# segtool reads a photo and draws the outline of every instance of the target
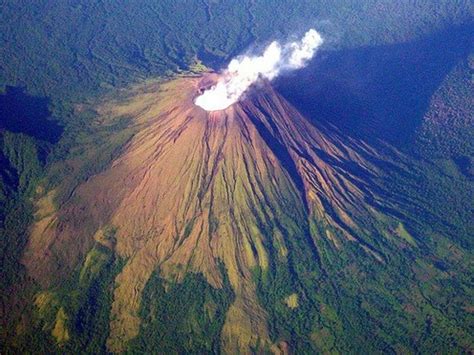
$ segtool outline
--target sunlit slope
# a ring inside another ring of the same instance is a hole
[[[338,253],[343,258],[350,256],[372,265],[386,265],[387,250],[416,248],[416,241],[398,220],[372,180],[379,172],[371,162],[378,158],[377,153],[362,142],[342,137],[335,131],[320,130],[311,124],[267,84],[263,84],[238,103],[223,111],[207,112],[192,104],[203,83],[203,78],[189,77],[166,82],[158,91],[141,91],[124,102],[104,105],[102,115],[112,117],[131,116],[137,132],[108,168],[79,185],[65,204],[57,209],[44,198],[38,205],[39,209],[23,259],[30,275],[46,290],[56,287],[80,270],[79,281],[84,282],[94,271],[94,266],[106,263],[111,253],[124,262],[114,281],[107,349],[114,352],[125,351],[129,343],[140,334],[143,291],[156,271],[163,280],[182,282],[186,275],[200,273],[213,288],[220,289],[229,281],[234,297],[225,314],[225,319],[220,335],[220,347],[229,353],[268,349],[285,352],[291,342],[290,336],[274,335],[275,314],[270,295],[275,286],[288,292],[281,297],[281,304],[290,309],[304,309],[315,318],[305,331],[317,349],[331,349],[324,341],[325,322],[336,328],[341,327],[326,302],[319,287],[332,278]],[[70,335],[65,328],[68,313],[60,307],[52,333],[59,343],[67,343]],[[283,274],[289,277],[287,284],[270,285]],[[355,276],[358,272],[356,263],[351,266]],[[40,292],[37,301],[46,298]],[[319,293],[318,306],[314,296]]]

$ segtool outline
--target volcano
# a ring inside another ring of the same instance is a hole
[[[396,288],[400,271],[387,271],[387,264],[394,263],[395,250],[415,250],[418,243],[391,211],[375,181],[380,173],[374,161],[381,158],[380,153],[361,141],[343,136],[332,126],[321,127],[307,119],[266,82],[258,84],[238,102],[224,110],[207,112],[194,104],[194,99],[215,80],[212,73],[201,77],[183,77],[160,84],[158,89],[137,92],[124,102],[103,107],[101,115],[111,117],[129,117],[136,132],[121,149],[111,164],[76,187],[70,197],[60,206],[52,207],[49,193],[37,203],[38,209],[23,259],[28,273],[40,287],[34,302],[39,309],[54,308],[50,328],[57,342],[66,345],[74,336],[71,324],[75,311],[58,294],[70,294],[98,272],[110,255],[120,262],[109,288],[111,303],[107,309],[107,351],[123,352],[149,330],[152,324],[178,321],[171,315],[160,318],[154,315],[161,297],[192,275],[200,275],[210,293],[229,289],[228,306],[221,308],[204,300],[198,309],[199,317],[187,322],[183,336],[194,349],[199,348],[193,335],[200,320],[221,316],[222,323],[213,342],[201,344],[204,349],[220,349],[226,353],[270,351],[284,353],[299,349],[337,350],[335,333],[345,329],[339,340],[342,344],[350,329],[358,335],[351,340],[351,344],[363,344],[370,336],[363,331],[365,321],[353,322],[351,317],[363,312],[367,327],[374,327],[370,307],[379,313],[388,306],[377,298],[381,291],[373,287],[372,300],[361,302],[355,296],[363,285],[369,285],[367,270],[381,269],[386,281],[376,277],[374,282]],[[399,298],[391,302],[411,310],[419,306],[409,300],[412,290],[406,287]],[[177,293],[182,308],[191,307],[190,293]],[[150,285],[151,280],[160,280],[164,291],[159,297]],[[208,297],[191,291],[192,297]],[[417,265],[422,274],[424,265]]]

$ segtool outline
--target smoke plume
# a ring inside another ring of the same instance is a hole
[[[216,85],[206,91],[196,99],[195,104],[208,111],[222,110],[226,108],[239,100],[239,99],[251,85],[261,78],[272,80],[283,71],[298,69],[304,66],[308,60],[312,58],[318,48],[323,42],[321,35],[315,29],[309,29],[300,41],[287,43],[283,45],[276,41],[267,46],[261,55],[253,56],[240,56],[232,60],[224,71],[220,76]]]

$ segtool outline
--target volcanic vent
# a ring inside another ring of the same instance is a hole
[[[184,77],[161,84],[159,92],[139,93],[124,104],[109,108],[103,115],[132,117],[137,132],[109,167],[77,187],[69,200],[55,211],[39,219],[35,224],[23,259],[30,275],[46,289],[69,277],[71,272],[82,267],[90,250],[98,243],[109,249],[125,262],[115,281],[107,346],[110,351],[123,351],[140,330],[140,305],[143,291],[152,273],[157,270],[163,278],[180,282],[187,273],[201,273],[213,288],[221,288],[226,278],[230,283],[235,298],[226,313],[221,336],[221,347],[230,352],[278,347],[271,340],[267,313],[257,292],[256,275],[273,274],[275,265],[290,265],[295,258],[305,258],[311,278],[323,274],[317,240],[323,240],[338,251],[350,244],[378,262],[383,262],[358,220],[380,217],[374,206],[376,199],[366,181],[377,173],[367,160],[374,153],[364,144],[319,129],[310,123],[266,82],[247,94],[245,98],[224,110],[208,112],[195,105],[194,100],[213,77],[209,74],[204,77]],[[111,229],[115,232],[112,240],[103,237]]]

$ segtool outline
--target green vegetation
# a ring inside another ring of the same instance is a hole
[[[19,260],[24,246],[27,240],[26,229],[32,219],[32,206],[29,199],[33,194],[36,185],[41,177],[43,164],[39,160],[37,143],[33,138],[20,134],[11,133],[7,131],[0,135],[0,162],[2,162],[2,168],[0,176],[0,280],[0,304],[4,305],[10,302],[12,288],[22,283],[24,274],[19,264]]]
[[[210,353],[219,353],[220,343],[220,334],[228,307],[233,299],[233,292],[226,278],[223,289],[215,289],[209,285],[201,274],[187,274],[183,280],[176,282],[171,282],[164,280],[155,272],[148,282],[144,292],[141,310],[142,323],[139,336],[133,340],[130,346],[130,353],[154,353],[158,348],[161,353],[191,353],[195,354]]]
[[[431,98],[429,107],[425,114],[425,122],[420,128],[416,146],[420,154],[433,158],[441,158],[448,159],[454,157],[454,161],[458,166],[459,170],[469,177],[474,177],[474,172],[472,171],[474,146],[474,121],[472,114],[474,107],[471,97],[474,86],[472,75],[474,68],[474,52],[470,53],[457,63],[443,80]]]
[[[115,259],[114,255],[109,249],[97,244],[90,252],[81,271],[72,276],[70,280],[59,288],[55,288],[49,291],[42,291],[34,295],[34,308],[27,311],[31,314],[31,319],[27,321],[27,325],[19,332],[17,328],[16,340],[6,348],[16,352],[40,352],[46,348],[48,353],[75,353],[80,350],[86,353],[106,353],[106,341],[109,331],[109,313],[111,305],[114,278],[122,266],[122,262]]]
[[[119,0],[112,3],[101,1],[58,1],[45,0],[32,3],[26,0],[3,2],[1,12],[0,30],[2,46],[0,65],[0,85],[26,85],[31,93],[51,96],[55,99],[65,97],[75,100],[89,97],[93,93],[127,85],[136,80],[169,74],[187,68],[196,56],[207,65],[218,66],[253,43],[262,43],[277,37],[285,37],[306,31],[308,26],[315,26],[327,33],[328,40],[338,47],[358,46],[372,44],[400,42],[452,25],[468,21],[473,13],[469,0],[407,3],[395,3],[377,0],[301,1],[195,1],[189,0],[171,1]]]

